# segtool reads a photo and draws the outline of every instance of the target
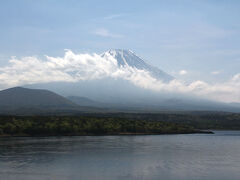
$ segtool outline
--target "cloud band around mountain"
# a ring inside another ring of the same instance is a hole
[[[88,80],[104,79],[108,77],[117,79],[119,78],[130,81],[135,85],[150,90],[162,92],[181,93],[186,93],[220,101],[231,102],[233,101],[240,102],[240,95],[239,91],[240,87],[240,73],[231,78],[228,82],[211,84],[203,81],[198,80],[188,84],[175,79],[167,83],[152,77],[148,71],[135,68],[128,66],[119,66],[116,59],[112,57],[106,59],[97,54],[76,54],[69,50],[68,49],[63,57],[52,57],[46,56],[46,59],[41,59],[34,57],[13,58],[9,61],[9,65],[0,68],[0,88],[5,88],[30,84],[56,82],[76,82]]]

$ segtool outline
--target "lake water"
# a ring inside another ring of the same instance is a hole
[[[97,179],[102,180],[113,180],[117,179],[122,180],[154,180],[165,179],[169,180],[173,179],[182,180],[202,180],[206,179],[213,180],[240,180],[240,131],[216,131],[215,134],[168,135],[130,136],[102,136],[68,137],[57,137],[31,138],[27,137],[17,138],[0,138],[0,180],[7,180],[81,180],[93,180]]]

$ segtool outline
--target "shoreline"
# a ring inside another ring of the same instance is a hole
[[[181,132],[157,133],[134,133],[130,132],[114,133],[96,134],[88,133],[90,134],[65,134],[61,135],[57,134],[45,134],[47,135],[42,134],[36,135],[22,134],[18,134],[12,135],[6,134],[0,135],[0,138],[17,137],[62,137],[85,136],[139,136],[144,135],[142,136],[153,135],[173,135],[190,134],[214,134],[214,132],[213,131],[205,130],[198,130],[194,132]]]

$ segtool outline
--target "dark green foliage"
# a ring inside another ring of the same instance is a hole
[[[146,120],[132,120],[124,118],[100,117],[93,117],[87,116],[79,117],[70,117],[66,116],[56,117],[44,116],[40,117],[36,116],[22,117],[20,116],[16,117],[2,116],[0,119],[0,134],[9,135],[30,135],[34,136],[45,135],[103,135],[126,134],[158,134],[181,133],[192,133],[199,132],[192,127],[187,125],[173,123],[171,122],[146,121]]]
[[[185,125],[192,127],[196,129],[203,129],[236,130],[240,130],[240,114],[238,113],[234,113],[212,112],[182,112],[180,113],[134,113],[130,113],[100,114],[96,114],[96,116],[101,117],[109,117],[120,118],[118,117],[125,118],[135,120],[157,121],[162,122],[166,122],[177,123],[179,127],[180,124]]]
[[[217,129],[236,130],[240,130],[240,114],[228,113],[211,113],[197,113],[175,114],[164,113],[160,114],[136,114],[132,113],[98,114],[85,114],[81,116],[25,116],[0,116],[0,135],[30,135],[34,136],[41,135],[102,135],[127,134],[160,134],[183,133],[188,133],[201,132],[195,129]]]

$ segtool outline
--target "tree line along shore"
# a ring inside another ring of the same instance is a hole
[[[133,135],[140,134],[138,135],[151,134],[171,134],[194,133],[206,133],[208,132],[197,129],[190,125],[183,124],[171,122],[158,121],[144,120],[124,118],[114,117],[76,116],[14,116],[0,116],[0,136],[44,136],[79,135]]]

